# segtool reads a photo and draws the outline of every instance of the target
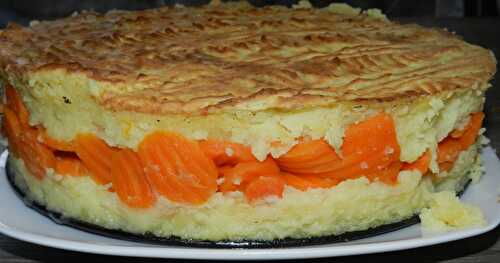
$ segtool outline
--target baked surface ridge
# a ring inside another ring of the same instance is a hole
[[[0,33],[0,73],[14,85],[25,87],[30,94],[43,86],[50,88],[60,85],[71,75],[82,76],[86,81],[76,85],[67,85],[64,89],[84,89],[92,94],[97,103],[112,111],[131,111],[156,114],[167,113],[194,114],[236,110],[294,109],[312,106],[325,106],[340,101],[366,101],[395,100],[410,96],[431,95],[445,91],[465,89],[484,89],[495,70],[495,59],[489,50],[466,43],[447,31],[391,22],[375,10],[362,11],[343,5],[335,5],[322,9],[311,8],[307,1],[293,8],[277,7],[256,8],[240,3],[213,4],[198,8],[172,7],[141,11],[114,11],[104,14],[85,12],[61,20],[46,22],[35,22],[29,27],[10,25]],[[52,73],[42,81],[34,75]]]

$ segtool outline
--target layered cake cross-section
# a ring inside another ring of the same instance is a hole
[[[306,1],[291,8],[274,6],[259,8],[240,3],[215,4],[194,8],[180,6],[140,11],[85,12],[55,21],[32,22],[28,28],[13,24],[0,31],[0,75],[6,95],[2,130],[9,142],[9,163],[15,172],[15,182],[31,200],[67,217],[103,227],[138,234],[206,240],[265,240],[314,237],[364,230],[410,218],[429,206],[433,194],[443,191],[459,192],[470,179],[478,180],[482,172],[479,154],[484,94],[496,69],[496,60],[489,50],[467,43],[445,30],[391,22],[377,10],[362,11],[339,3],[317,10]]]

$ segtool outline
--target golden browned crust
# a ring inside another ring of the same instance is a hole
[[[10,25],[0,33],[0,63],[2,74],[25,80],[32,73],[62,68],[70,72],[83,73],[103,86],[96,100],[107,108],[118,111],[123,110],[151,113],[195,113],[237,109],[258,110],[273,108],[292,108],[333,103],[340,100],[391,100],[403,97],[438,93],[447,90],[484,88],[496,69],[494,56],[488,50],[466,43],[447,31],[436,29],[426,29],[417,25],[402,25],[390,22],[382,17],[368,15],[374,12],[360,13],[356,10],[336,7],[323,9],[274,7],[255,8],[242,4],[208,5],[201,8],[163,8],[136,12],[114,11],[104,14],[86,12],[57,21],[33,23],[30,27]]]

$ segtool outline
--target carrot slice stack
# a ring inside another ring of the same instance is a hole
[[[76,153],[90,172],[91,177],[99,184],[107,184],[112,182],[111,170],[112,164],[111,158],[114,150],[109,146],[101,139],[91,134],[81,134],[76,137],[75,142],[75,149]]]
[[[191,204],[200,204],[206,202],[217,189],[217,183],[216,183],[218,172],[214,163],[203,152],[197,143],[177,134],[164,132],[156,132],[149,135],[143,140],[139,146],[139,156],[145,168],[147,178],[152,185],[160,194],[173,201]]]
[[[137,154],[129,149],[121,149],[112,153],[112,167],[111,171],[113,186],[120,200],[131,207],[138,208],[147,208],[152,206],[156,202],[156,197],[146,178],[142,164]]]
[[[342,153],[344,157],[340,166],[340,169],[350,166],[358,166],[363,169],[362,162],[372,159],[377,159],[381,162],[373,161],[372,165],[367,168],[371,169],[371,167],[387,166],[391,160],[397,160],[399,157],[400,150],[395,131],[395,125],[391,116],[385,113],[381,113],[356,124],[350,125],[346,130],[342,147]],[[373,155],[378,155],[383,158],[372,158]]]
[[[348,164],[341,165],[341,168],[335,170],[330,172],[317,174],[317,176],[334,178],[342,180],[351,179],[366,175],[375,173],[383,170],[396,160],[397,162],[399,151],[398,153],[381,151],[383,152],[376,152],[369,156],[364,159],[359,160],[359,162],[355,162],[349,159],[357,159],[357,156],[351,157],[347,157],[342,161]]]
[[[30,173],[39,179],[43,179],[46,172],[46,168],[55,168],[55,158],[52,152],[46,147],[38,142],[36,129],[31,128],[27,125],[28,115],[25,115],[24,120],[25,124],[23,124],[19,117],[19,114],[28,114],[13,87],[7,86],[6,91],[8,98],[8,105],[4,108],[3,129],[4,132],[9,141],[9,147],[12,152],[23,160],[26,167]]]
[[[331,171],[330,164],[339,161],[340,159],[331,146],[323,140],[312,140],[310,141],[302,142],[296,145],[285,154],[279,157],[277,161],[283,171],[286,171],[294,173],[318,173]]]
[[[219,190],[222,192],[226,192],[239,190],[243,191],[247,186],[250,182],[255,180],[261,176],[270,176],[279,175],[280,170],[276,163],[272,158],[268,157],[267,159],[261,162],[259,161],[238,163],[237,165],[231,168],[227,168],[221,171],[224,178],[224,182],[220,185]]]
[[[392,163],[398,160],[400,151],[396,136],[394,123],[390,115],[382,113],[356,124],[350,125],[346,130],[342,147],[342,157],[339,157],[328,143],[322,140],[315,140],[301,143],[295,146],[286,154],[282,156],[277,160],[281,170],[297,175],[315,175],[320,177],[329,178],[335,181],[343,180],[381,172]]]

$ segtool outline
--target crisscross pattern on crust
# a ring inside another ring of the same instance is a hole
[[[354,9],[333,7],[321,9],[274,7],[256,8],[243,4],[225,4],[191,8],[168,7],[142,11],[114,11],[104,14],[86,12],[56,21],[32,23],[30,27],[11,25],[0,33],[0,65],[4,75],[21,78],[37,72],[65,68],[64,74],[82,73],[102,86],[95,98],[101,105],[116,111],[124,110],[149,113],[202,113],[232,110],[261,110],[273,108],[289,109],[322,105],[348,100],[376,101],[438,93],[447,90],[484,88],[496,69],[494,56],[488,50],[468,44],[449,32],[438,29],[427,29],[414,24],[403,25]]]

